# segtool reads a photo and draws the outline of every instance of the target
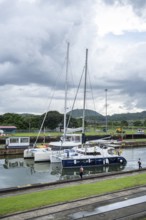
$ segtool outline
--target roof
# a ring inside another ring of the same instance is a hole
[[[13,128],[14,129],[18,128],[15,126],[0,126],[0,129],[12,128],[11,129]]]

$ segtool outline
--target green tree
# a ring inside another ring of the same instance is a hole
[[[135,121],[134,120],[133,125],[136,127],[138,127],[143,125],[143,123],[139,120]]]
[[[145,119],[143,123],[144,127],[146,127],[146,121]]]
[[[128,127],[128,122],[126,120],[122,120],[121,123],[121,127]]]
[[[15,126],[19,129],[24,129],[25,127],[25,121],[24,121],[22,116],[18,114],[12,113],[7,113],[3,115],[3,125],[11,125]]]
[[[31,115],[27,114],[29,115],[23,115],[24,121],[25,121],[26,129],[30,131],[30,130],[35,129],[39,129],[40,127],[40,116],[38,115]]]
[[[56,111],[50,111],[49,113],[48,111],[46,118],[44,122],[43,128],[47,128],[54,129],[59,126],[60,123],[63,124],[63,115]],[[40,121],[40,127],[44,119],[45,115],[45,112],[42,116],[41,114]]]

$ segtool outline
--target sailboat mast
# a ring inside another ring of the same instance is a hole
[[[66,65],[66,71],[65,86],[65,97],[64,112],[64,133],[63,137],[64,141],[66,137],[66,116],[67,102],[67,97],[68,83],[68,70],[69,56],[69,46],[70,46],[68,41],[67,46],[67,50]]]
[[[82,132],[84,136],[85,130],[85,111],[86,97],[86,87],[87,75],[87,71],[88,65],[87,67],[88,61],[88,49],[86,49],[86,53],[85,68],[85,76],[84,89],[84,93],[83,108],[83,112],[82,125],[83,129]]]

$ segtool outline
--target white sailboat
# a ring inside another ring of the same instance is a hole
[[[63,136],[62,136],[60,141],[55,142],[51,142],[50,141],[49,146],[51,150],[52,151],[48,151],[47,149],[40,151],[38,151],[34,152],[34,162],[39,162],[50,161],[51,163],[55,163],[60,162],[60,159],[58,157],[63,153],[64,149],[70,149],[76,146],[77,146],[81,145],[82,141],[82,135],[80,134],[71,133],[67,133],[66,117],[67,101],[67,84],[68,72],[69,54],[69,42],[67,45],[67,56],[66,67],[65,92],[65,96],[64,113],[64,131]]]
[[[125,158],[121,156],[117,155],[116,156],[113,152],[114,148],[112,148],[107,145],[106,147],[102,147],[102,148],[98,145],[93,146],[95,147],[91,147],[90,142],[89,144],[85,144],[85,136],[84,131],[85,125],[84,127],[85,111],[85,107],[86,93],[86,89],[87,71],[88,51],[88,49],[86,49],[86,53],[85,70],[85,76],[84,93],[83,112],[83,122],[82,120],[83,128],[82,138],[83,142],[83,147],[81,148],[76,147],[76,155],[71,155],[69,152],[68,155],[64,154],[61,155],[60,158],[59,158],[62,164],[63,168],[68,168],[84,166],[84,167],[95,166],[100,166],[114,164],[119,164],[123,165],[127,162]]]

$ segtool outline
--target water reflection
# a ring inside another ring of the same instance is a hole
[[[18,157],[20,158],[16,157],[18,158],[14,158],[10,157],[12,158],[5,158],[4,160],[3,167],[6,169],[23,168],[21,167],[26,168],[27,168],[31,171],[30,172],[32,175],[37,172],[48,173],[50,173],[52,176],[53,174],[55,175],[59,173],[61,174],[61,172],[62,168],[60,163],[53,164],[47,163],[49,162],[43,163],[34,163],[34,160],[32,159],[27,159],[23,160],[25,159]]]
[[[115,171],[120,171],[124,169],[125,167],[125,165],[119,165],[121,164],[117,165],[110,165],[104,166],[94,167],[90,169],[86,168],[88,169],[85,169],[85,175],[87,173],[88,175],[92,174],[91,175],[93,174],[100,173],[105,173]]]
[[[18,156],[14,156],[10,157],[1,157],[0,160],[0,169],[1,175],[0,184],[0,188],[3,188],[21,185],[39,183],[43,183],[67,179],[72,179],[79,178],[79,169],[77,168],[63,169],[62,168],[61,164],[57,163],[58,164],[42,163],[36,163],[35,164],[33,160],[24,160],[22,157]],[[138,158],[141,158],[142,163],[142,167],[146,167],[146,162],[145,158],[146,152],[146,147],[142,147],[144,148],[134,148],[124,149],[122,155],[126,158],[127,162],[126,166],[119,165],[115,165],[95,167],[85,168],[84,171],[84,175],[87,176],[94,175],[94,174],[120,171],[127,170],[138,169],[138,163],[137,165]]]
[[[70,168],[68,169],[62,168],[61,163],[52,163],[54,164],[46,163],[34,163],[34,160],[29,159],[25,160],[22,158],[5,158],[3,166],[6,169],[23,168],[21,167],[28,168],[29,168],[30,172],[32,175],[36,173],[36,172],[40,172],[47,173],[51,175],[57,175],[59,174],[61,179],[67,178],[69,179],[74,177],[79,176],[79,168]],[[90,167],[86,167],[84,170],[84,175],[86,176],[93,175],[99,173],[105,173],[115,171],[119,171],[124,170],[125,166],[126,165],[112,165],[108,166]]]
[[[4,163],[3,166],[6,170],[7,169],[19,167],[23,167],[24,165],[24,163],[23,158],[19,158],[11,159],[6,158]]]
[[[125,165],[109,165],[111,166],[106,166],[90,167],[85,167],[84,170],[84,176],[89,176],[100,173],[105,173],[117,171],[121,171],[125,169]],[[66,179],[70,179],[74,178],[71,176],[79,176],[79,168],[75,168],[65,169],[66,168],[62,169],[61,176]]]

